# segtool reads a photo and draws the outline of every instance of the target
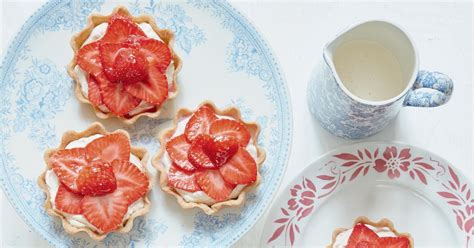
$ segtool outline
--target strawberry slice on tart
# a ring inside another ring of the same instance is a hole
[[[353,230],[349,238],[347,248],[370,247],[376,247],[397,248],[410,248],[410,240],[406,237],[380,237],[372,230],[363,223],[357,223],[353,228]]]
[[[344,247],[351,248],[370,247],[393,248],[413,248],[413,239],[408,233],[399,233],[394,227],[392,222],[387,219],[382,219],[378,222],[374,222],[363,216],[357,218],[354,223],[353,227],[349,229],[343,228],[336,229],[333,234],[333,243],[327,247]]]
[[[133,219],[148,212],[150,202],[147,195],[150,189],[150,177],[144,165],[146,161],[146,150],[131,146],[128,134],[122,129],[109,134],[100,123],[95,123],[85,131],[78,133],[71,131],[64,134],[60,148],[47,150],[45,154],[45,161],[48,166],[47,170],[41,175],[38,181],[40,186],[48,195],[45,206],[49,214],[61,217],[65,230],[69,233],[75,233],[79,231],[86,231],[94,240],[101,240],[111,232],[130,230],[133,225]]]
[[[141,116],[146,115],[152,117],[157,117],[164,102],[177,96],[176,75],[181,67],[181,60],[172,50],[171,46],[174,36],[171,31],[158,28],[152,17],[144,15],[135,18],[123,7],[117,7],[110,16],[98,16],[90,19],[90,23],[84,30],[72,38],[72,45],[75,52],[75,57],[68,67],[68,72],[76,81],[76,92],[79,100],[92,105],[98,117],[105,118],[115,116],[130,125]],[[98,28],[101,25],[106,25],[105,29]],[[141,29],[147,25],[152,28]]]
[[[176,189],[180,189],[184,190],[188,192],[194,192],[202,190],[196,180],[196,176],[195,173],[185,171],[177,167],[176,164],[172,164],[170,168],[167,176],[167,180],[170,185]]]
[[[213,214],[223,207],[239,205],[244,201],[244,192],[258,184],[260,179],[258,169],[265,159],[265,153],[255,142],[258,138],[259,128],[256,123],[247,123],[243,121],[237,108],[229,108],[221,111],[209,102],[204,102],[195,112],[184,109],[179,110],[175,119],[175,126],[167,130],[162,131],[159,136],[162,149],[153,160],[153,164],[160,172],[160,185],[164,191],[175,196],[182,207],[187,208],[197,207],[202,209],[208,214]]]

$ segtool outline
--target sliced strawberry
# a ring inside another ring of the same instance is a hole
[[[88,98],[91,103],[95,106],[99,106],[103,104],[103,103],[99,86],[97,81],[93,75],[91,74],[89,74],[88,83]]]
[[[102,98],[105,105],[110,111],[119,116],[123,116],[127,115],[130,111],[134,109],[140,104],[141,100],[127,93],[123,87],[123,83],[113,83],[108,80],[105,76],[101,75],[101,76],[95,78],[98,80],[101,91]]]
[[[235,187],[235,185],[230,184],[225,181],[218,170],[206,170],[202,171],[196,172],[196,180],[201,189],[209,196],[213,199],[217,201],[221,201],[229,199],[231,193]]]
[[[140,53],[150,62],[152,61],[156,62],[154,64],[158,69],[159,73],[164,73],[167,69],[170,64],[171,60],[171,52],[169,48],[166,44],[161,41],[153,39],[145,38],[140,38],[142,39],[137,39],[137,41]]]
[[[133,83],[146,80],[148,76],[147,71],[147,67],[148,63],[144,56],[140,53],[138,49],[125,43],[102,43],[99,47],[101,62],[103,66],[106,77],[114,83],[122,82],[127,83]]]
[[[194,171],[196,168],[189,162],[188,157],[188,151],[191,145],[187,142],[185,137],[184,135],[180,135],[170,140],[166,143],[166,150],[172,161],[180,168],[186,171]]]
[[[193,192],[200,191],[201,189],[197,183],[196,181],[195,174],[191,172],[186,172],[179,169],[179,167],[174,164],[170,167],[167,177],[168,179],[168,183],[171,187],[184,190],[188,192]]]
[[[361,241],[357,243],[356,248],[379,248],[381,247],[377,246],[378,245],[367,241]]]
[[[219,167],[213,163],[211,159],[205,152],[203,146],[200,145],[196,143],[194,143],[190,148],[188,152],[188,159],[196,168],[205,169],[216,169]]]
[[[213,141],[213,137],[208,134],[198,134],[194,139],[192,143],[192,145],[195,145],[202,146],[202,147],[210,145]]]
[[[123,50],[130,49],[130,46],[128,44],[120,43],[104,43],[102,42],[99,47],[100,54],[100,58],[103,69],[105,75],[110,81],[115,82],[119,82],[121,78],[119,76],[114,70],[114,66],[116,58],[120,51]]]
[[[99,196],[107,194],[113,192],[117,187],[116,179],[114,173],[113,169],[109,163],[105,163],[101,161],[93,161],[83,168],[79,173],[76,183],[78,188],[82,195],[91,196]]]
[[[410,242],[408,238],[406,237],[381,237],[383,238],[379,238],[378,241],[377,247],[392,248],[409,248],[410,246]]]
[[[215,136],[232,136],[239,140],[240,145],[246,147],[249,142],[250,138],[250,134],[246,127],[242,122],[228,119],[219,119],[212,123],[210,127],[210,134],[211,134]]]
[[[150,183],[147,175],[141,171],[133,164],[127,160],[114,160],[112,163],[113,168],[117,181],[117,185],[118,189],[124,193],[130,204],[141,198],[148,192]]]
[[[115,43],[125,42],[130,35],[141,36],[146,36],[140,27],[130,19],[123,16],[117,16],[118,18],[111,18],[105,34],[101,40],[102,43],[111,42],[117,42]]]
[[[148,67],[148,79],[140,82],[130,83],[125,85],[125,90],[130,94],[135,97],[155,105],[161,105],[168,97],[168,82],[166,76],[160,72],[154,65],[156,63],[151,63]]]
[[[60,150],[54,153],[50,158],[50,162],[53,170],[61,183],[74,193],[79,193],[79,191],[76,183],[80,170],[88,164],[86,157],[86,150],[83,148],[75,148],[71,149]]]
[[[71,214],[82,214],[81,201],[83,198],[83,196],[69,191],[66,186],[65,186],[61,183],[59,186],[55,199],[55,208],[63,212]]]
[[[119,133],[112,133],[114,134],[109,134],[96,139],[91,142],[85,147],[87,155],[87,159],[90,161],[100,160],[103,162],[110,163],[114,160],[119,159],[128,161],[130,157],[130,142],[127,136],[123,134]]]
[[[134,83],[146,80],[147,78],[147,65],[148,63],[145,58],[137,49],[133,48],[128,48],[119,50],[115,58],[113,69],[120,79],[121,82],[128,83]]]
[[[100,55],[99,46],[100,42],[96,41],[86,45],[81,48],[80,49],[77,55],[77,63],[82,70],[90,74],[95,75],[96,75],[102,72],[102,67]]]
[[[238,151],[239,147],[239,143],[237,139],[232,136],[213,136],[210,142],[209,142],[203,146],[204,152],[208,155],[212,162],[218,166],[220,166],[224,164]]]
[[[189,149],[188,154],[188,159],[196,168],[205,169],[217,169],[217,166],[213,164],[210,157],[205,153],[204,148],[205,147],[209,145],[212,141],[212,137],[210,135],[206,134],[200,134],[194,139],[193,143]]]
[[[370,245],[377,245],[378,235],[373,231],[361,223],[359,223],[354,226],[352,233],[349,238],[347,246],[347,248],[357,248],[359,243],[366,246],[370,247]]]
[[[108,233],[109,232],[117,229],[122,225],[124,216],[128,209],[129,201],[122,191],[117,189],[113,192],[109,194],[102,196],[84,196],[81,202],[82,211],[84,216],[91,224],[104,233]]]
[[[188,159],[196,168],[205,169],[216,169],[217,167],[211,160],[211,159],[208,154],[207,155],[203,147],[210,146],[208,145],[212,142],[212,138],[210,135],[204,134],[200,134],[194,139],[193,143],[189,149],[188,152],[187,157],[188,155]]]
[[[252,156],[248,153],[246,149],[240,146],[237,152],[226,164],[221,166],[219,170],[223,177],[228,183],[236,185],[239,184],[248,184],[252,183],[256,180],[257,172],[257,168],[256,163]]]
[[[185,135],[187,140],[192,143],[195,137],[201,134],[209,134],[209,130],[211,123],[217,119],[217,117],[214,112],[212,108],[206,105],[199,108],[192,116],[186,125],[185,130]]]

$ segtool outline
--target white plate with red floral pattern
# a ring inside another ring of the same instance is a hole
[[[375,221],[384,218],[390,219],[398,231],[410,233],[414,239],[415,247],[474,247],[474,195],[472,182],[462,175],[453,165],[436,155],[419,148],[399,143],[373,143],[361,143],[335,150],[312,163],[297,176],[277,198],[267,218],[260,246],[326,246],[331,244],[333,230],[340,227],[351,227],[357,216],[366,216]]]

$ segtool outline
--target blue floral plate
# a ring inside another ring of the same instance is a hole
[[[62,133],[68,130],[82,130],[97,119],[90,106],[80,104],[73,94],[74,81],[67,75],[66,66],[73,54],[69,44],[71,36],[85,26],[87,17],[93,12],[110,13],[117,4],[96,0],[50,1],[29,18],[10,46],[2,63],[0,101],[0,158],[0,177],[2,188],[16,210],[26,223],[54,246],[75,247],[103,246],[110,247],[133,246],[230,246],[256,223],[270,203],[282,178],[289,156],[292,128],[292,121],[288,91],[276,60],[256,30],[240,13],[227,3],[215,1],[190,0],[186,2],[136,1],[121,3],[134,14],[146,13],[153,15],[160,26],[172,30],[176,34],[175,50],[183,60],[183,68],[179,76],[180,93],[174,103],[174,109],[183,107],[194,108],[203,100],[213,100],[219,107],[236,106],[240,108],[245,120],[260,122],[263,131],[259,138],[259,143],[267,152],[267,158],[261,170],[263,181],[249,196],[244,206],[240,208],[226,209],[211,217],[198,210],[181,210],[174,198],[166,194],[156,185],[151,192],[152,210],[148,215],[135,221],[134,227],[128,234],[112,234],[100,243],[91,240],[85,234],[67,235],[58,220],[47,215],[43,207],[45,196],[35,181],[44,167],[42,157],[44,149],[58,146]],[[103,121],[108,129],[123,128],[131,133],[133,145],[146,147],[152,155],[160,149],[155,134],[171,122],[172,115],[157,120],[141,119],[132,126],[124,126],[116,120]]]

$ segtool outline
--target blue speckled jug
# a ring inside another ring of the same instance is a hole
[[[409,36],[400,28],[390,23],[383,21],[369,21],[354,26],[343,32],[325,46],[322,61],[315,69],[308,86],[308,102],[311,113],[316,117],[325,129],[338,136],[353,139],[364,138],[383,130],[398,113],[403,106],[422,107],[434,107],[442,105],[448,101],[453,90],[452,80],[444,74],[437,72],[419,71],[418,66],[419,62],[416,48]],[[341,80],[334,63],[334,53],[342,44],[359,40],[365,40],[379,44],[389,50],[398,59],[406,86],[402,92],[392,98],[380,101],[374,101],[363,99],[350,92]]]

